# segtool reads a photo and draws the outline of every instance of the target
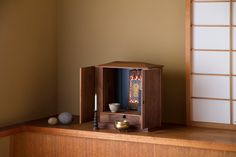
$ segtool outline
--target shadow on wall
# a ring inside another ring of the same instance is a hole
[[[0,78],[0,102],[1,106],[0,115],[0,126],[18,123],[51,115],[56,114],[57,102],[57,48],[56,41],[57,43],[56,28],[57,28],[56,21],[56,8],[57,0],[38,0],[34,1],[30,0],[24,0],[20,1],[16,0],[0,0],[0,67],[0,71],[2,75]]]

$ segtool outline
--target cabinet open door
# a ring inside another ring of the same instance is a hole
[[[80,112],[80,123],[91,121],[93,120],[94,109],[94,105],[95,87],[95,67],[93,66],[89,67],[84,67],[80,69]]]
[[[162,91],[162,68],[156,68],[158,69],[153,69],[143,70],[143,103],[142,107],[143,121],[143,129],[147,128],[150,130],[155,129],[159,127],[161,127],[161,106],[162,102],[161,97]]]

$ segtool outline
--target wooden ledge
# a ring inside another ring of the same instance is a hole
[[[0,128],[0,138],[3,137],[10,136],[16,134],[20,132],[22,132],[22,125],[20,124],[16,124],[18,125],[14,125]]]
[[[7,130],[0,130],[0,136],[7,136],[22,132],[29,132],[54,135],[84,138],[89,138],[105,140],[112,140],[119,141],[134,142],[150,144],[167,145],[171,146],[188,147],[202,149],[206,149],[236,152],[236,132],[227,130],[211,129],[193,127],[177,126],[166,126],[162,129],[158,131],[146,133],[144,132],[128,132],[120,133],[115,130],[107,130],[103,129],[96,131],[92,131],[92,123],[87,123],[80,125],[76,122],[73,124],[67,125],[63,125],[49,126],[46,119],[42,120],[29,123]]]
[[[174,146],[207,149],[226,151],[232,151],[236,152],[236,133],[229,131],[217,130],[198,128],[183,127],[179,128],[174,128],[157,131],[149,133],[138,132],[134,132],[120,133],[115,130],[106,130],[92,131],[92,122],[87,124],[83,124],[84,126],[72,126],[72,128],[57,128],[38,126],[25,126],[25,131],[39,133],[57,135],[62,136],[66,136],[87,138],[91,138],[105,140],[111,140],[120,141],[133,142],[153,144]],[[89,129],[83,129],[85,125],[90,126]]]

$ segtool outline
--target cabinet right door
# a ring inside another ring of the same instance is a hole
[[[143,118],[142,123],[142,129],[146,129],[150,130],[158,128],[161,126],[161,106],[162,102],[161,98],[162,92],[162,68],[157,68],[155,69],[143,70],[143,93],[142,116]]]

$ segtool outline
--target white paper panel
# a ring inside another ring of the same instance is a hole
[[[218,1],[222,2],[222,0],[193,0],[196,1],[203,2],[207,2],[211,1],[214,2]],[[229,2],[231,0],[223,0]]]
[[[233,69],[233,74],[236,75],[236,52],[234,52],[233,55],[233,64],[234,62]]]
[[[236,101],[236,75],[233,79],[233,99],[235,99]]]
[[[193,24],[198,25],[229,25],[230,23],[230,3],[228,2],[218,2],[216,3],[194,3],[193,6]]]
[[[217,74],[229,74],[230,72],[230,56],[229,52],[209,52],[195,51],[193,54],[193,61],[192,59],[193,65],[193,72],[198,73]]]
[[[199,97],[218,98],[224,98],[229,99],[230,97],[230,78],[227,76],[215,76],[197,75],[193,75],[192,78],[192,96],[195,97]]]
[[[234,27],[233,30],[233,49],[236,50],[236,27]],[[236,16],[236,15],[235,14],[235,16]]]
[[[234,116],[234,121],[233,121],[235,125],[236,123],[236,101],[234,101],[234,105],[233,110],[234,108],[233,112]]]
[[[230,122],[230,103],[229,101],[213,100],[207,100],[197,99],[193,99],[192,104],[192,110],[193,116],[192,114],[193,121],[205,122],[222,123],[229,124]]]
[[[234,2],[233,5],[233,12],[234,10],[233,15],[234,15],[233,18],[233,24],[236,25],[236,2]]]
[[[230,38],[229,34],[230,32],[228,27],[194,27],[193,32],[193,48],[198,49],[209,49],[229,50],[230,42],[229,43]]]

